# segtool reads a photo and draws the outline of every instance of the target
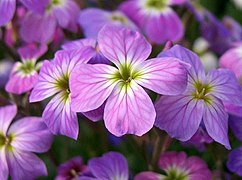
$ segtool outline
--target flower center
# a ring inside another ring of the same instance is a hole
[[[63,75],[63,77],[58,80],[57,80],[56,84],[59,90],[65,91],[69,93],[70,92],[69,87],[69,75],[65,74],[67,75]]]
[[[11,147],[11,143],[13,139],[13,136],[11,135],[7,136],[7,137],[2,134],[0,134],[0,148],[3,146],[7,146],[5,147],[10,148]]]
[[[156,9],[161,10],[166,8],[168,3],[168,0],[148,0],[146,5],[148,8],[152,8]]]
[[[167,171],[167,176],[163,179],[166,180],[187,180],[187,173],[184,171],[178,170],[171,168],[173,169],[171,169]]]
[[[35,61],[30,60],[23,62],[18,68],[18,70],[22,72],[24,75],[28,75],[35,71],[36,71],[35,66]]]
[[[126,18],[119,14],[115,13],[113,13],[111,17],[112,21],[117,21],[122,23],[123,25],[126,21]]]
[[[71,169],[70,172],[70,174],[72,178],[76,178],[79,177],[78,171],[74,169]]]
[[[209,103],[210,101],[210,99],[208,95],[212,90],[212,86],[211,86],[208,84],[203,84],[200,82],[196,82],[194,86],[195,86],[195,90],[193,94],[194,98],[197,99],[202,99]]]
[[[133,72],[132,74],[131,67],[127,65],[124,65],[123,67],[122,65],[118,73],[116,74],[115,75],[115,79],[120,80],[124,83],[128,84],[129,82],[130,84],[131,80],[135,78],[135,76]]]

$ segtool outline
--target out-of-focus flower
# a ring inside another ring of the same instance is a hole
[[[209,70],[216,69],[218,66],[218,59],[215,54],[211,51],[209,49],[209,43],[203,38],[197,38],[193,45],[193,51],[198,54],[200,58],[205,71],[206,72],[211,71]]]
[[[19,180],[34,179],[40,176],[47,176],[47,170],[45,165],[43,161],[36,156],[33,152],[38,153],[42,153],[48,151],[51,145],[52,141],[52,136],[44,123],[41,118],[35,117],[26,117],[19,120],[13,123],[12,122],[17,112],[17,107],[14,105],[10,105],[8,106],[0,107],[0,180],[7,180],[9,174],[13,180]]]
[[[89,172],[88,167],[83,163],[82,158],[78,157],[75,157],[60,165],[58,168],[57,177],[56,175],[55,180],[77,180],[80,176],[84,175]]]
[[[12,93],[16,94],[20,94],[28,91],[31,90],[38,79],[38,71],[41,65],[41,63],[36,63],[38,58],[44,54],[47,50],[47,46],[45,45],[40,45],[39,47],[35,44],[29,44],[18,49],[18,52],[21,57],[21,62],[16,62],[13,67],[8,81],[6,85],[6,91]]]
[[[30,102],[36,102],[41,101],[49,97],[53,97],[52,98],[45,108],[42,117],[44,121],[52,133],[65,135],[72,138],[77,139],[78,135],[78,125],[77,116],[70,106],[71,101],[70,96],[71,92],[69,86],[69,78],[71,73],[75,67],[79,64],[88,62],[93,55],[94,51],[88,47],[77,50],[72,50],[68,51],[64,50],[58,51],[55,55],[54,60],[50,61],[47,60],[43,62],[43,66],[40,70],[38,81],[34,87],[31,93],[29,98]]]
[[[63,49],[68,50],[77,50],[84,47],[88,47],[93,48],[93,49],[95,52],[93,56],[88,63],[91,64],[99,64],[97,63],[105,64],[109,64],[110,61],[103,55],[99,49],[98,43],[97,40],[90,38],[85,38],[87,39],[82,39],[69,42],[68,42],[63,45],[62,46]]]
[[[11,70],[13,66],[13,62],[12,62],[8,60],[4,60],[0,61],[0,77],[1,81],[0,82],[0,88],[5,87],[6,84],[8,80]]]
[[[91,173],[94,177],[81,177],[77,180],[116,180],[114,179],[121,180],[128,180],[129,176],[128,168],[128,164],[126,159],[122,154],[115,152],[109,152],[100,157],[91,159],[88,163],[88,167]]]
[[[196,54],[178,45],[177,45],[162,53],[157,57],[176,57],[192,66],[189,70],[188,85],[186,90],[182,95],[174,96],[162,96],[155,105],[157,111],[157,115],[155,125],[161,129],[165,130],[169,135],[182,141],[188,141],[196,132],[202,123],[211,138],[222,144],[230,150],[230,146],[228,136],[228,114],[223,103],[230,105],[242,105],[242,96],[239,85],[235,76],[234,73],[229,70],[225,69],[212,70],[206,75],[199,58]]]
[[[98,34],[98,33],[104,25],[108,24],[115,25],[123,26],[129,28],[133,30],[138,30],[138,29],[134,23],[120,11],[112,11],[114,12],[106,11],[101,9],[93,8],[89,8],[82,11],[81,12],[79,17],[79,21],[78,21],[81,27],[83,28],[85,36],[89,38],[96,38]]]
[[[141,34],[122,27],[106,25],[99,33],[98,38],[99,48],[102,54],[113,63],[116,67],[104,64],[83,64],[74,69],[70,77],[71,103],[72,109],[77,112],[85,112],[99,108],[105,101],[104,116],[105,127],[113,134],[117,136],[121,136],[125,134],[134,134],[140,136],[149,131],[153,126],[156,114],[153,103],[148,95],[142,87],[142,86],[160,94],[175,95],[182,93],[186,87],[187,79],[187,74],[186,65],[182,63],[176,58],[171,57],[167,58],[156,58],[145,61],[151,53],[151,46]]]
[[[241,159],[242,155],[242,147],[240,147],[235,149],[231,152],[230,153],[228,157],[227,166],[229,170],[241,176],[242,176],[242,163]]]
[[[167,152],[162,154],[161,153],[158,164],[160,169],[165,171],[166,174],[164,175],[153,172],[142,172],[137,175],[136,174],[135,180],[165,180],[169,179],[174,180],[178,179],[187,180],[210,180],[212,177],[212,175],[206,164],[203,160],[199,158],[194,156],[188,157],[187,156],[184,152],[176,153],[178,152]]]
[[[163,43],[168,40],[175,41],[179,40],[183,37],[184,31],[181,20],[179,18],[176,13],[172,10],[170,6],[175,5],[180,5],[187,1],[185,0],[129,0],[122,3],[119,8],[122,11],[132,20],[136,23],[152,42],[159,44]]]
[[[23,40],[27,42],[33,42],[46,43],[53,40],[55,31],[57,27],[59,27],[73,31],[77,31],[77,22],[76,22],[78,17],[79,9],[78,5],[72,0],[45,0],[45,2],[38,3],[42,4],[45,8],[45,10],[43,14],[39,14],[34,12],[31,12],[27,13],[21,25],[20,32],[20,34]]]

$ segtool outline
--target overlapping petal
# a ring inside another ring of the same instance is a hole
[[[0,150],[0,179],[3,180],[7,180],[9,172],[8,166],[6,158],[6,151],[5,147],[1,147]]]
[[[227,165],[228,169],[233,172],[237,173],[238,175],[242,176],[242,163],[241,159],[242,153],[242,147],[238,147],[240,148],[237,148],[230,153],[228,158]]]
[[[81,39],[73,41],[68,42],[62,45],[62,48],[65,50],[74,50],[79,49],[83,47],[89,46],[95,48],[97,43],[97,41],[95,39],[91,38],[84,38],[86,39]]]
[[[179,59],[185,62],[190,64],[191,66],[188,71],[189,78],[189,82],[199,81],[203,82],[205,78],[205,73],[201,62],[199,58],[196,54],[189,50],[179,45],[175,45],[170,49],[160,53],[158,56],[159,57],[174,57]]]
[[[50,148],[52,141],[52,135],[45,124],[44,123],[41,118],[35,117],[27,117],[19,120],[13,124],[11,126],[9,129],[8,134],[14,136],[13,140],[10,145],[17,149],[25,151],[28,151],[40,153],[46,152]]]
[[[117,66],[120,67],[120,65],[127,65],[136,63],[140,63],[147,59],[151,52],[151,46],[147,41],[139,32],[135,32],[126,28],[119,27],[115,26],[106,25],[105,27],[100,30],[98,37],[99,47],[104,56],[111,61]]]
[[[207,78],[207,82],[211,87],[212,85],[212,90],[211,94],[212,94],[223,101],[224,103],[228,103],[234,105],[242,105],[242,101],[241,88],[233,72],[229,70],[223,69],[219,69],[217,70],[213,70],[208,73]]]
[[[7,154],[7,161],[9,169],[10,176],[12,177],[12,180],[19,180],[34,179],[37,177],[42,176],[46,176],[47,174],[47,170],[45,165],[43,161],[34,154],[16,149],[12,150],[14,151],[8,151]]]
[[[175,12],[171,9],[169,9],[162,13],[158,16],[150,16],[147,20],[145,26],[145,31],[149,39],[153,42],[158,44],[169,40],[174,41],[176,41],[182,38],[184,33],[184,31],[183,26],[181,21]]]
[[[222,101],[215,97],[212,97],[211,95],[211,103],[206,103],[206,105],[204,108],[204,114],[203,118],[204,124],[209,135],[211,137],[216,141],[220,143],[226,147],[228,149],[230,149],[230,146],[228,136],[228,114],[225,112],[224,107]]]
[[[143,63],[142,68],[139,72],[138,78],[135,81],[139,84],[160,94],[171,95],[176,95],[180,94],[184,91],[185,91],[187,84],[187,70],[186,68],[178,59],[169,57],[165,57],[161,58],[157,58],[148,60]]]
[[[204,111],[204,101],[202,100],[196,100],[194,99],[190,96],[181,95],[179,96],[162,96],[155,105],[156,110],[157,114],[155,125],[161,129],[165,130],[169,135],[182,141],[186,141],[190,139],[196,132],[198,129],[202,119]]]
[[[112,66],[99,64],[94,65],[88,64],[82,64],[73,70],[70,77],[70,81],[71,99],[72,103],[71,104],[73,110],[77,112],[85,112],[90,111],[96,109],[101,106],[111,93],[117,83],[117,82],[112,79],[113,76],[118,70]]]
[[[41,2],[38,0],[20,0],[26,7],[36,13],[43,14],[45,10],[45,9],[48,5],[50,1],[51,0],[41,0]]]
[[[70,95],[66,93],[68,92],[61,91],[52,98],[45,108],[42,117],[49,129],[53,134],[60,134],[65,135],[74,139],[77,139],[79,130],[78,121],[76,113],[72,111],[70,104]]]
[[[120,179],[127,180],[129,176],[128,169],[128,165],[127,161],[123,155],[119,153],[114,152],[110,152],[103,155],[103,156],[98,158],[94,158],[89,161],[88,165],[93,175],[98,179]]]
[[[0,134],[6,135],[10,124],[17,113],[17,106],[15,105],[7,105],[9,106],[0,107]]]
[[[0,26],[7,24],[13,17],[15,12],[16,6],[16,0],[1,0],[0,3],[0,15],[1,13],[0,20]]]
[[[150,130],[153,126],[156,114],[153,103],[148,95],[142,87],[137,84],[133,79],[129,85],[123,84],[124,83],[119,83],[108,99],[104,111],[104,120],[106,128],[113,134],[117,136],[121,136],[125,134],[133,134],[141,136]]]

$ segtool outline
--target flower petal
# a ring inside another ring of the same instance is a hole
[[[229,154],[227,164],[227,166],[229,170],[241,176],[242,176],[242,163],[241,159],[242,155],[242,147],[240,147],[235,149]]]
[[[98,179],[124,179],[124,180],[128,179],[129,175],[128,170],[128,165],[127,161],[123,155],[119,153],[113,152],[109,152],[100,157],[91,159],[88,164],[89,167],[93,175]]]
[[[41,15],[30,12],[29,12],[22,21],[20,29],[20,35],[24,41],[28,42],[32,42],[47,43],[52,40],[53,40],[56,27],[56,21],[54,17],[50,14],[51,15]]]
[[[9,129],[8,134],[12,134],[14,137],[12,143],[11,141],[11,146],[14,146],[13,147],[24,151],[28,151],[40,153],[46,152],[50,148],[52,141],[52,135],[45,124],[42,120],[41,118],[35,117],[27,117],[19,120],[14,123],[13,123]]]
[[[212,85],[212,90],[211,94],[212,94],[223,101],[223,103],[228,103],[234,105],[242,105],[242,101],[241,88],[233,72],[229,70],[225,69],[221,69],[217,70],[213,70],[208,73],[207,78],[207,82],[211,87]]]
[[[170,49],[160,53],[158,56],[159,57],[175,57],[191,65],[191,68],[189,68],[188,73],[189,77],[194,80],[203,82],[205,78],[205,73],[201,62],[199,58],[196,54],[189,50],[179,45],[175,45]]]
[[[104,111],[104,120],[106,128],[113,134],[119,137],[125,134],[133,134],[141,136],[150,130],[153,126],[156,114],[155,111],[154,106],[150,98],[143,88],[137,84],[133,79],[129,85],[123,84],[121,83],[117,85],[115,90],[112,93],[108,99]]]
[[[7,92],[17,94],[21,94],[31,90],[38,80],[38,74],[36,70],[33,70],[27,74],[20,68],[23,64],[19,62],[16,62],[13,67],[8,81],[5,87],[5,88]]]
[[[1,0],[0,3],[0,15],[1,13],[0,20],[0,26],[7,24],[13,17],[15,12],[16,6],[16,0]]]
[[[103,104],[98,108],[94,110],[86,112],[81,113],[89,119],[95,122],[101,120],[103,118],[105,103]]]
[[[144,62],[141,70],[139,71],[140,77],[136,80],[135,81],[142,86],[156,92],[160,94],[171,95],[175,95],[180,94],[185,91],[187,84],[187,72],[186,68],[179,60],[175,58],[163,57],[164,58],[159,58],[151,59],[147,61]]]
[[[172,9],[169,9],[167,10],[159,15],[160,16],[155,15],[150,16],[148,20],[146,21],[145,32],[150,40],[155,43],[160,44],[164,42],[169,40],[174,41],[176,41],[182,38],[184,34],[184,29],[181,21],[177,15]]]
[[[180,5],[188,1],[189,0],[169,0],[169,5]]]
[[[161,180],[165,179],[165,176],[162,175],[154,172],[148,171],[144,171],[146,172],[142,172],[136,175],[134,179],[135,180],[145,180],[143,179],[148,180]]]
[[[8,130],[9,126],[11,123],[13,119],[16,115],[17,113],[17,106],[15,105],[10,105],[6,106],[0,107],[0,134],[6,135]]]
[[[49,129],[53,134],[59,134],[67,136],[74,139],[77,139],[79,130],[78,121],[76,113],[72,111],[70,104],[70,97],[66,92],[62,91],[53,97],[52,99],[45,108],[42,117]]]
[[[178,139],[181,141],[186,141],[190,139],[196,132],[198,129],[202,119],[204,111],[204,101],[202,100],[193,100],[191,96],[186,96],[180,95],[182,96],[162,96],[155,105],[156,110],[157,114],[155,125],[161,129],[166,131],[171,137]]]
[[[45,9],[48,5],[49,4],[49,0],[41,0],[41,2],[38,0],[20,0],[26,7],[36,13],[43,14],[45,10]]]
[[[238,117],[233,115],[230,115],[229,118],[229,125],[232,131],[238,140],[239,139],[241,142],[242,140],[242,117]]]
[[[141,62],[147,59],[151,52],[151,46],[147,41],[139,32],[135,32],[125,28],[115,26],[107,25],[105,27],[100,30],[98,37],[99,47],[104,56],[111,61],[117,66],[124,65],[125,63],[129,65],[129,64],[133,64],[137,62]]]
[[[0,179],[2,180],[6,180],[8,179],[9,171],[7,162],[6,157],[6,151],[5,147],[1,148],[0,149],[0,165],[1,163],[0,168]]]
[[[99,64],[92,65],[90,64],[83,64],[75,68],[71,74],[70,79],[71,101],[71,106],[74,111],[79,112],[85,112],[93,110],[99,108],[104,102],[106,100],[113,90],[113,89],[117,83],[111,79],[113,74],[115,74],[118,70],[112,66]]]
[[[18,180],[35,179],[40,176],[46,176],[47,174],[47,170],[45,165],[43,161],[34,154],[16,149],[12,150],[14,151],[8,151],[7,154],[7,160],[9,168],[10,175],[12,179],[13,180]]]
[[[65,50],[74,50],[79,49],[83,47],[90,46],[94,48],[96,47],[96,43],[98,42],[94,39],[90,38],[84,38],[86,39],[81,39],[73,41],[68,42],[62,45],[62,48]]]
[[[230,149],[230,146],[228,136],[228,114],[225,112],[224,107],[222,101],[215,97],[211,96],[210,95],[211,101],[212,103],[210,104],[206,103],[206,105],[204,109],[204,114],[203,118],[204,124],[209,135],[211,137],[217,142],[223,145],[228,149]]]

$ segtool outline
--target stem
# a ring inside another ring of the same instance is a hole
[[[172,138],[168,135],[166,135],[164,142],[162,147],[161,152],[162,153],[166,151],[167,151],[167,150],[171,144],[172,142]]]
[[[160,136],[159,132],[155,129],[156,139],[155,141],[153,153],[151,163],[152,166],[150,167],[154,167],[152,168],[156,167],[160,153],[161,148],[162,144],[161,136]]]

